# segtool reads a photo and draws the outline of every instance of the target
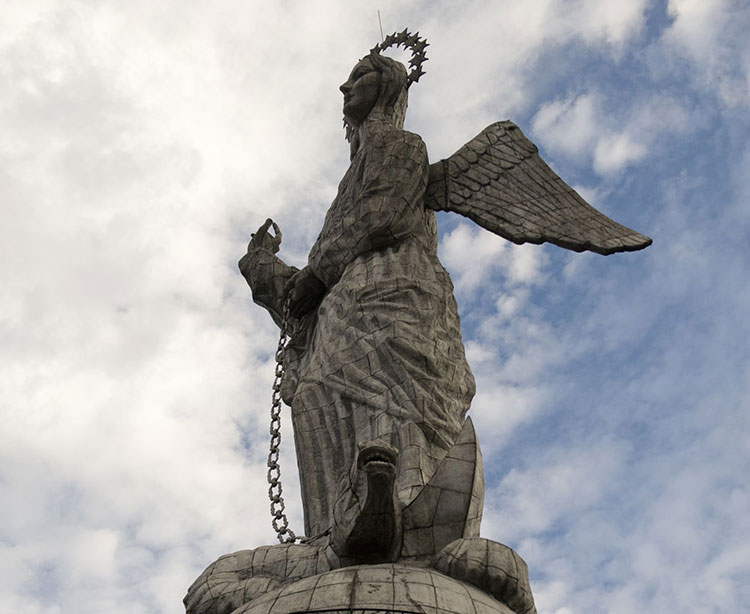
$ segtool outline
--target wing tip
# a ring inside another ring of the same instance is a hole
[[[587,251],[607,256],[616,253],[639,251],[649,246],[653,243],[652,239],[635,232],[628,235],[606,239],[602,241],[588,241],[573,237],[564,237],[544,236],[540,242],[548,242],[565,249],[579,253]]]
[[[597,245],[593,245],[587,249],[603,255],[610,255],[615,253],[639,251],[648,247],[653,243],[652,239],[639,233],[634,233],[621,237],[614,238]]]

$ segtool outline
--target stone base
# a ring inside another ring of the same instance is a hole
[[[446,576],[432,569],[406,566],[395,564],[381,564],[346,567],[303,579],[270,592],[235,610],[233,614],[283,614],[322,613],[383,614],[387,613],[442,614],[515,614],[510,608],[478,588]]]
[[[342,566],[325,544],[283,544],[240,551],[222,557],[208,567],[190,587],[184,600],[187,614],[296,614],[307,612],[414,612],[434,614],[536,614],[526,563],[511,548],[491,540],[475,537],[458,539],[444,547],[431,561],[407,560],[389,564],[355,565]]]

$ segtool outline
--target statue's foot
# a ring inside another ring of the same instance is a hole
[[[452,578],[475,585],[506,605],[517,614],[537,614],[529,582],[527,565],[519,555],[509,547],[494,541],[478,537],[456,539],[443,548],[432,560],[431,567]]]
[[[331,569],[325,557],[324,547],[305,544],[279,544],[272,546],[263,546],[250,550],[243,550],[223,556],[209,566],[191,585],[183,601],[188,614],[230,614],[236,609],[284,585],[304,578],[322,573]]]
[[[395,496],[394,487],[398,455],[397,450],[391,446],[382,442],[362,442],[360,446],[357,465],[358,471],[364,472],[367,482],[367,497],[363,507],[342,547],[336,548],[345,559],[349,559],[355,564],[375,564],[395,561],[400,553],[402,536],[400,507]]]

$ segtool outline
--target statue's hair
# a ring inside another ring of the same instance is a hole
[[[381,111],[388,117],[393,117],[394,125],[399,128],[403,127],[408,97],[408,85],[406,68],[402,63],[389,57],[370,52],[369,59],[381,76],[380,92],[376,103],[375,108]]]

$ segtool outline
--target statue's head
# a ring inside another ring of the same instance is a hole
[[[408,87],[424,73],[421,67],[426,58],[425,51],[427,43],[416,34],[411,34],[405,30],[388,36],[365,57],[356,64],[348,79],[340,88],[344,96],[344,119],[347,130],[347,136],[356,152],[357,144],[356,129],[369,118],[375,116],[400,129],[403,125],[407,104]],[[403,64],[380,53],[392,46],[402,46],[411,50],[412,56],[409,64],[412,69],[409,75]]]
[[[344,114],[347,125],[359,127],[373,111],[383,118],[391,121],[398,128],[402,128],[407,102],[407,73],[403,64],[388,57],[371,52],[356,64],[346,82],[341,85],[340,89],[344,95]]]

